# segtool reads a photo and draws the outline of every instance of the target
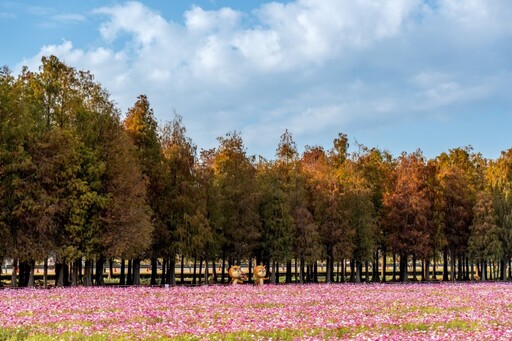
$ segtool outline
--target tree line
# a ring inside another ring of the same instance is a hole
[[[123,119],[119,110],[90,72],[76,70],[52,56],[44,57],[37,73],[24,68],[17,77],[5,66],[0,71],[0,258],[13,260],[12,285],[33,286],[35,263],[43,263],[46,275],[49,257],[55,260],[56,285],[102,285],[102,269],[108,260],[121,259],[121,284],[140,284],[140,267],[143,260],[151,261],[151,284],[176,284],[175,264],[187,260],[212,265],[214,279],[231,264],[266,264],[275,283],[280,264],[286,265],[286,282],[292,282],[292,271],[300,283],[317,280],[317,261],[326,262],[325,282],[345,280],[345,273],[350,273],[348,280],[385,281],[381,267],[393,262],[393,279],[407,281],[409,264],[421,262],[421,272],[413,276],[427,280],[442,273],[442,280],[499,279],[512,279],[512,149],[504,151],[497,160],[486,159],[469,147],[456,148],[428,160],[420,150],[395,156],[384,150],[357,145],[354,152],[349,152],[349,138],[342,132],[335,138],[331,149],[308,145],[300,155],[290,132],[284,132],[277,147],[274,161],[248,154],[241,135],[236,131],[218,138],[218,147],[199,151],[187,134],[180,115],[159,127],[147,96],[140,95]]]

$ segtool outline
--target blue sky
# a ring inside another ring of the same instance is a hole
[[[201,149],[217,146],[216,138],[234,130],[241,132],[249,153],[273,158],[281,134],[288,128],[301,151],[305,145],[321,145],[328,149],[340,131],[347,134],[353,147],[357,143],[388,150],[395,155],[421,148],[427,157],[434,157],[449,149],[469,145],[489,159],[498,157],[501,151],[512,147],[512,92],[512,2],[508,0],[332,0],[260,1],[211,0],[193,1],[0,1],[1,63],[18,73],[23,64],[36,71],[42,55],[54,54],[74,68],[90,70],[109,92],[124,114],[140,94],[147,95],[160,123],[171,120],[175,111],[182,115],[188,134]]]

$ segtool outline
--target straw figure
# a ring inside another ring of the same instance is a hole
[[[269,278],[264,276],[266,276],[266,267],[261,265],[259,265],[254,268],[253,278],[255,286],[256,285],[262,285],[264,284],[264,280],[268,280]]]
[[[229,276],[231,277],[231,281],[230,283],[231,285],[242,284],[247,278],[246,274],[243,272],[240,266],[232,266],[229,270]]]

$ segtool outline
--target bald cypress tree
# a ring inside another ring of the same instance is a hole
[[[421,258],[428,254],[429,250],[431,236],[429,226],[430,201],[428,199],[426,184],[426,174],[425,161],[421,151],[410,154],[402,154],[395,170],[395,179],[392,185],[390,192],[385,195],[384,200],[384,204],[386,208],[385,225],[388,244],[394,252],[400,256],[400,281],[407,281],[408,277],[407,270],[408,264],[408,260],[410,256]]]
[[[237,262],[253,253],[260,235],[260,226],[258,208],[258,198],[256,178],[256,170],[254,164],[254,158],[247,156],[245,147],[242,138],[238,133],[234,132],[218,139],[220,144],[215,153],[213,166],[215,177],[215,185],[218,189],[219,195],[219,224],[222,228],[225,254],[233,262]]]
[[[475,219],[470,227],[470,234],[468,242],[469,253],[473,259],[477,261],[481,270],[481,279],[485,281],[488,277],[487,271],[488,264],[498,262],[502,259],[503,253],[503,248],[500,240],[499,229],[496,223],[496,216],[491,195],[489,193],[479,192],[474,210]]]
[[[260,167],[258,173],[259,185],[262,195],[260,202],[261,246],[261,255],[263,259],[270,262],[272,266],[271,273],[271,283],[276,283],[276,271],[279,262],[287,262],[291,259],[293,240],[293,219],[290,206],[289,195],[284,188],[284,184],[280,179],[278,172],[278,165],[274,164],[267,164],[266,168]]]
[[[24,268],[33,271],[34,261],[41,261],[49,256],[56,256],[58,278],[57,285],[63,285],[68,276],[64,272],[70,263],[79,264],[85,258],[87,263],[97,260],[99,265],[106,253],[115,253],[120,250],[108,233],[119,234],[123,232],[134,235],[130,229],[136,228],[147,233],[148,211],[133,209],[146,207],[144,203],[136,193],[143,193],[135,188],[142,183],[139,170],[133,156],[129,156],[132,144],[127,138],[119,119],[119,113],[108,97],[108,93],[97,83],[89,72],[77,71],[52,56],[43,58],[39,72],[31,72],[24,68],[18,79],[3,75],[0,88],[0,97],[5,94],[4,90],[10,88],[10,94],[0,103],[0,124],[9,123],[0,135],[0,156],[4,162],[0,165],[1,201],[0,226],[9,226],[9,249],[5,252],[11,257],[21,261]],[[136,242],[128,241],[122,248],[132,250],[146,247],[142,236]],[[29,285],[31,277],[22,271],[22,282]],[[79,279],[78,269],[73,269],[73,284],[77,284]],[[122,165],[130,174],[114,170],[116,165]],[[120,205],[120,193],[131,198]],[[143,212],[138,219],[131,220],[133,212]],[[83,283],[90,284],[91,275],[87,273]],[[124,180],[130,181],[129,185],[121,186]],[[97,282],[102,282],[99,275]]]
[[[172,261],[178,253],[189,259],[203,260],[207,258],[208,245],[212,242],[212,234],[207,211],[207,199],[204,192],[206,184],[200,182],[196,153],[196,147],[190,138],[186,136],[186,129],[183,124],[181,116],[175,115],[174,120],[164,126],[162,134],[162,144],[164,159],[164,175],[167,186],[165,200],[165,222],[170,235],[174,236],[173,240],[168,247],[169,256]],[[171,283],[175,282],[175,278],[171,278]],[[193,283],[197,280],[194,276]],[[171,267],[175,266],[173,261]]]
[[[501,262],[501,272],[500,276],[502,280],[508,279],[512,279],[512,266],[511,262],[512,256],[512,148],[502,152],[499,158],[494,161],[490,161],[486,173],[486,181],[488,189],[492,196],[494,209],[496,216],[496,222],[498,226],[500,234],[500,239],[502,243],[503,255]]]
[[[158,126],[148,99],[145,95],[140,95],[135,103],[133,107],[129,108],[124,123],[125,128],[133,143],[142,173],[146,177],[147,195],[147,202],[155,214],[153,218],[157,227],[164,225],[163,218],[160,213],[158,205],[161,201],[163,186],[161,181],[162,167],[162,151],[158,134]],[[141,259],[150,256],[155,257],[161,253],[159,241],[166,240],[170,240],[164,229],[156,228],[154,238],[155,243],[153,247],[152,254],[143,253],[136,255],[133,259],[133,269],[132,278],[128,278],[128,284],[140,285],[140,265]]]

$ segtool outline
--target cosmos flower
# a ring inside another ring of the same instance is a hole
[[[85,287],[44,290],[36,289],[0,290],[0,335],[51,336],[68,339],[92,336],[103,336],[109,339],[139,339],[189,337],[200,339],[221,340],[227,335],[242,339],[301,339],[412,340],[421,339],[434,340],[473,339],[512,340],[512,285],[508,283],[447,284],[377,284],[365,285],[335,284],[297,285],[172,287],[168,288],[135,287],[131,288]]]

